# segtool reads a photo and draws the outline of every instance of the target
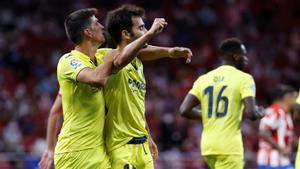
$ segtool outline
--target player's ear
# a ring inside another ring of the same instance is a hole
[[[129,32],[126,30],[122,30],[121,34],[122,38],[123,39],[130,40],[131,36],[130,32]]]
[[[233,59],[236,61],[240,60],[241,56],[238,54],[233,54]]]
[[[90,37],[92,37],[92,32],[89,28],[85,28],[87,29],[84,29],[84,35]]]

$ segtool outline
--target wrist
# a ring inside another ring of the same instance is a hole
[[[170,58],[174,58],[173,53],[173,48],[169,48],[167,52],[168,52],[168,57]]]
[[[47,147],[47,151],[49,151],[54,152],[54,148],[52,147]]]
[[[154,32],[152,31],[147,31],[145,35],[145,36],[149,38],[153,36],[154,36]]]

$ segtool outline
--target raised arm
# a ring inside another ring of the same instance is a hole
[[[62,116],[62,101],[61,96],[62,95],[58,94],[54,103],[51,108],[50,113],[48,118],[47,131],[47,148],[44,152],[40,162],[39,163],[39,167],[42,169],[50,169],[51,166],[53,162],[54,155],[54,151],[55,145],[57,141],[57,136],[61,123],[60,125],[60,120]]]
[[[105,58],[111,58],[109,59],[104,59],[104,62],[94,70],[88,67],[85,68],[80,71],[78,75],[76,80],[83,83],[86,83],[97,86],[104,86],[110,74],[121,69],[129,63],[135,58],[138,53],[152,37],[161,32],[163,28],[167,25],[167,22],[162,18],[156,18],[154,21],[150,30],[142,36],[129,44],[120,52],[113,50],[109,52],[108,53]]]
[[[138,53],[146,44],[152,37],[159,33],[166,27],[167,23],[164,18],[156,18],[153,23],[152,26],[149,31],[148,30],[145,34],[129,44],[123,49],[119,55],[116,55],[113,61],[114,69],[119,70],[121,69],[129,63],[136,57]]]
[[[260,119],[264,116],[264,113],[265,111],[263,107],[259,107],[256,105],[254,97],[250,96],[245,98],[244,97],[243,102],[245,107],[244,109],[244,113],[245,117],[251,120],[255,120]]]
[[[187,94],[183,102],[180,107],[179,111],[182,116],[189,119],[197,120],[201,120],[201,110],[196,107],[196,106],[200,105],[200,101],[195,96],[191,94]]]
[[[150,60],[154,60],[164,58],[185,58],[187,63],[190,63],[191,61],[192,55],[193,55],[191,50],[189,48],[181,47],[165,47],[153,46],[149,45],[145,48],[144,48],[139,52],[138,57],[142,60],[146,60],[144,61]]]
[[[93,69],[89,67],[83,68],[78,74],[76,80],[80,82],[85,83],[96,86],[103,86],[105,85],[108,78],[112,71],[113,67],[113,63],[111,62],[103,62],[103,63],[99,65],[96,69]],[[107,57],[114,57],[113,54],[114,53],[109,53],[108,52]]]

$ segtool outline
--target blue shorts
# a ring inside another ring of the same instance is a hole
[[[290,165],[275,167],[267,166],[263,165],[265,166],[258,166],[257,169],[294,169],[294,166],[292,164],[288,164]]]

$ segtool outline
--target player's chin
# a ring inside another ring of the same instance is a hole
[[[100,44],[106,43],[105,42],[106,40],[104,36],[100,35],[101,36],[97,39]]]

